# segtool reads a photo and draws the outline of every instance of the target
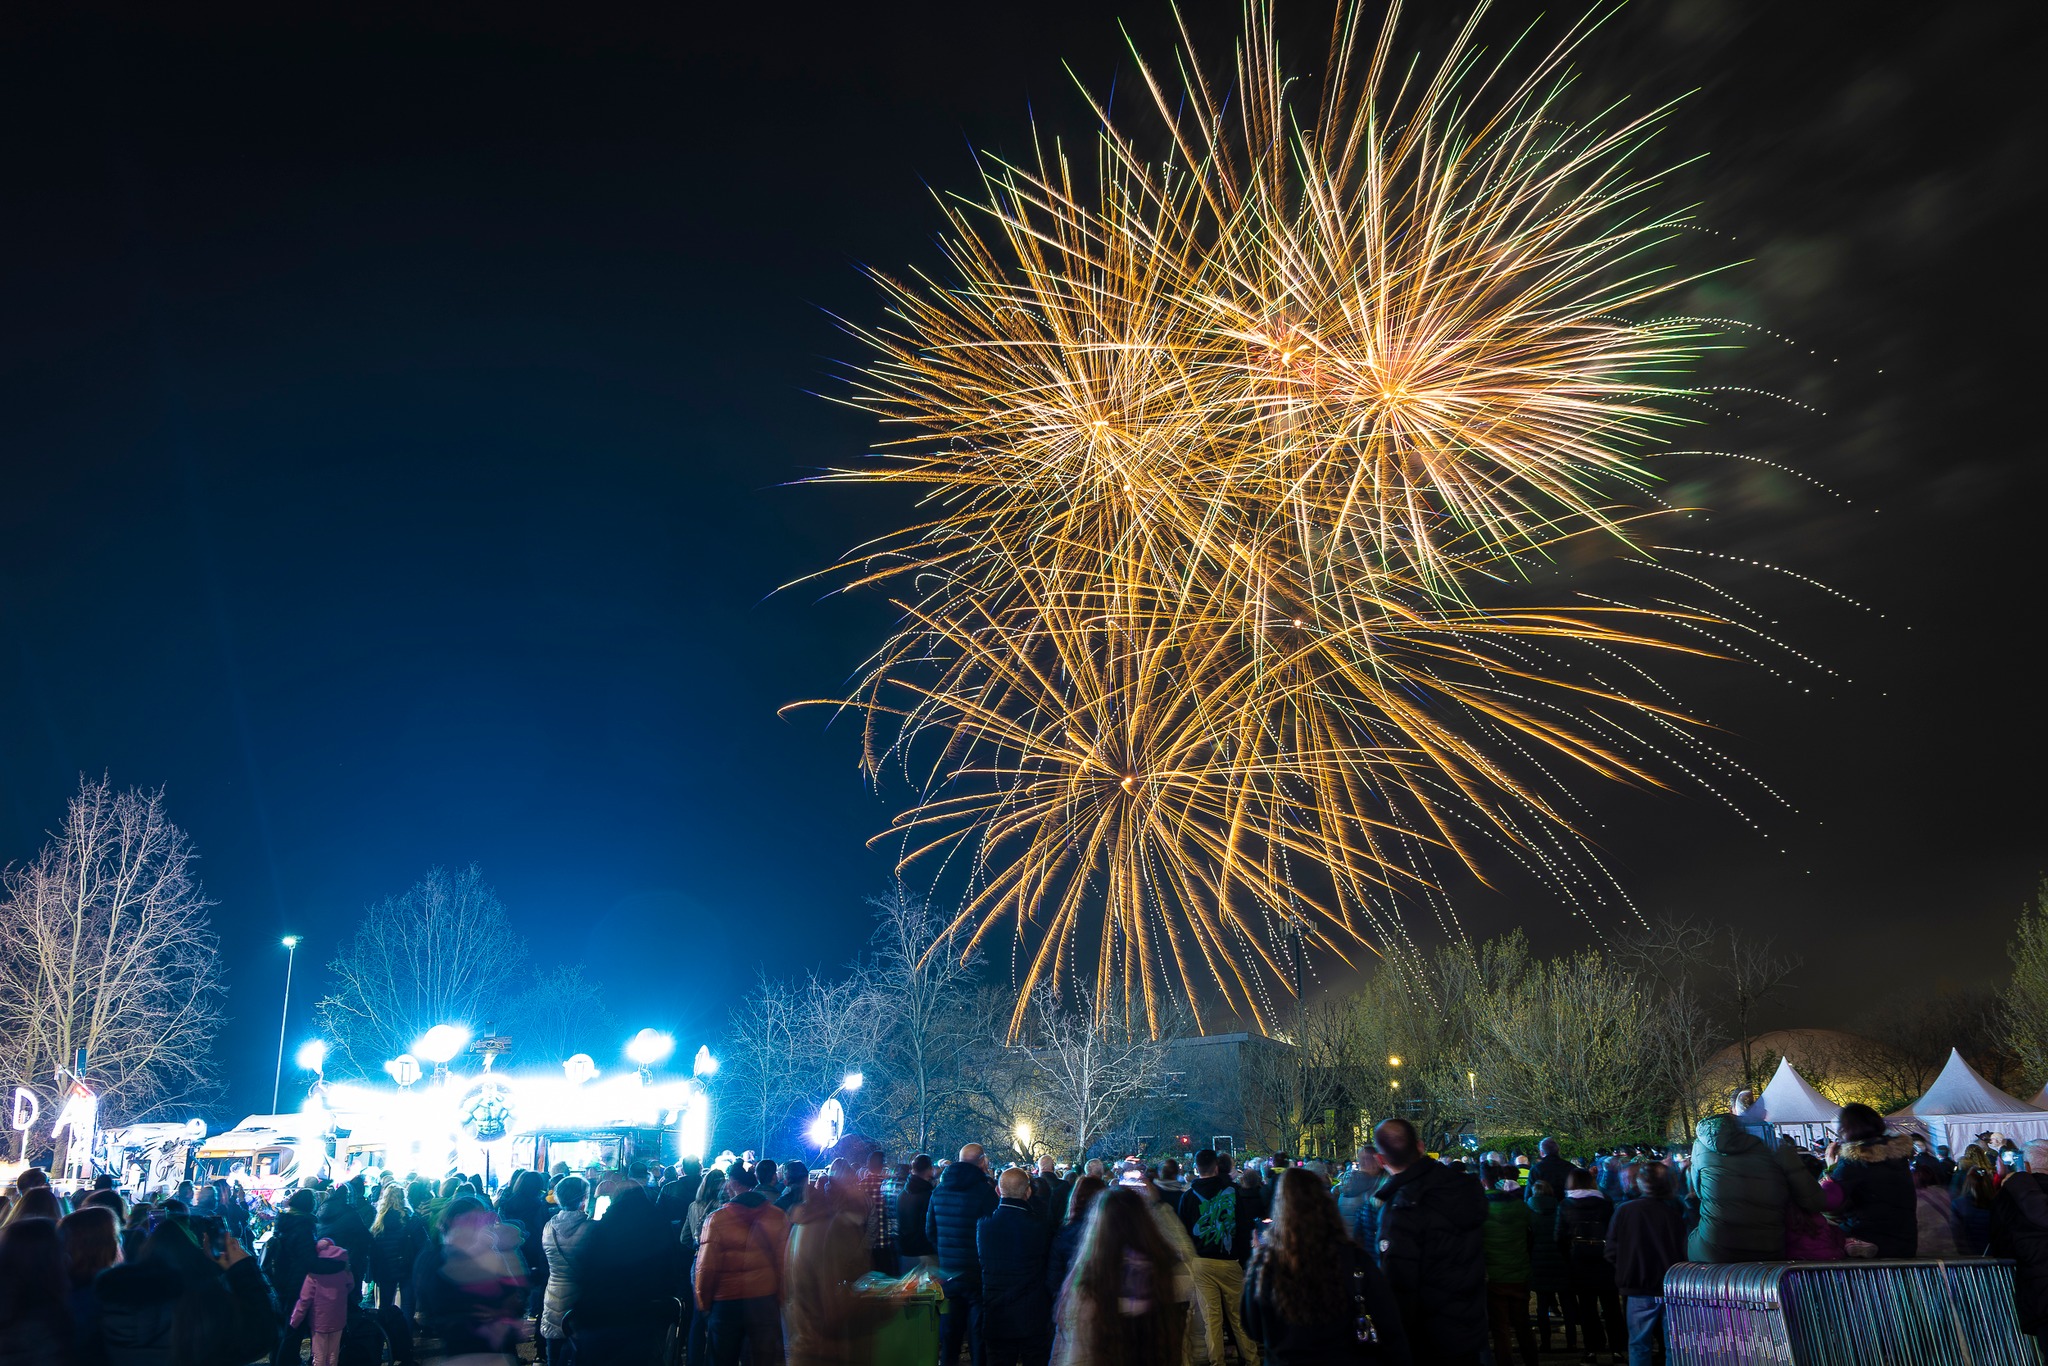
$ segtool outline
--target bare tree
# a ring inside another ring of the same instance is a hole
[[[373,1074],[436,1024],[451,1023],[476,1028],[504,1014],[506,985],[520,981],[527,958],[526,944],[512,929],[499,898],[473,864],[454,877],[437,867],[407,892],[366,909],[352,942],[328,965],[334,984],[317,1005],[318,1017],[341,1056],[359,1074]]]
[[[852,1073],[864,1074],[872,1069],[884,1022],[873,1008],[871,987],[864,965],[856,961],[839,977],[829,979],[812,972],[794,995],[792,1082],[797,1091],[793,1103],[804,1109],[814,1109],[841,1087],[842,1080]],[[860,1108],[859,1094],[841,1092],[841,1100],[850,1116]]]
[[[917,1151],[929,1150],[938,1114],[954,1100],[968,1080],[962,1067],[975,1040],[969,1031],[974,983],[981,955],[966,949],[959,934],[921,898],[898,886],[868,902],[876,914],[868,1008],[884,1029],[880,1050],[901,1095],[904,1139]]]
[[[1131,1108],[1157,1088],[1163,1069],[1162,1047],[1142,1031],[1134,1030],[1119,1015],[1101,1016],[1085,989],[1076,988],[1078,1009],[1066,1010],[1050,993],[1040,993],[1034,1012],[1034,1040],[1023,1047],[1038,1075],[1038,1090],[1046,1111],[1040,1127],[1071,1144],[1071,1151],[1085,1158],[1093,1141],[1115,1127]]]
[[[616,1020],[607,1005],[601,985],[587,976],[582,966],[558,964],[544,972],[516,997],[496,1021],[512,1038],[516,1059],[535,1065],[555,1065],[580,1052],[602,1057],[619,1046]]]
[[[161,791],[114,791],[106,778],[81,782],[62,827],[30,865],[6,868],[0,916],[0,1078],[45,1089],[82,1052],[105,1114],[131,1117],[208,1092],[215,1080],[211,1051],[223,991],[217,947],[186,835],[165,815]]]
[[[1639,977],[1647,997],[1649,1083],[1668,1106],[1673,1133],[1689,1142],[1703,1113],[1701,1087],[1713,1058],[1728,1040],[1710,1004],[1705,979],[1715,958],[1716,934],[1712,928],[1687,916],[1669,916],[1644,926],[1620,940],[1616,956]]]
[[[1757,1057],[1755,1046],[1759,1014],[1789,986],[1799,965],[1798,958],[1777,952],[1774,938],[1749,936],[1731,927],[1725,934],[1712,959],[1722,1012],[1741,1059],[1740,1087],[1759,1094],[1769,1079],[1769,1072]]]
[[[789,1120],[799,1097],[796,1090],[798,1001],[788,984],[761,973],[753,990],[730,1015],[718,1096],[721,1106],[732,1111],[731,1126],[723,1132],[738,1131],[740,1145],[764,1154]]]

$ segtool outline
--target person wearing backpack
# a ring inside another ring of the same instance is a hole
[[[1205,1148],[1195,1155],[1197,1177],[1179,1197],[1178,1214],[1193,1240],[1196,1254],[1192,1261],[1197,1322],[1190,1325],[1191,1343],[1197,1333],[1203,1347],[1190,1355],[1213,1366],[1223,1366],[1226,1326],[1246,1366],[1259,1366],[1260,1349],[1244,1328],[1241,1309],[1244,1281],[1244,1263],[1250,1254],[1255,1214],[1230,1175],[1230,1156]]]

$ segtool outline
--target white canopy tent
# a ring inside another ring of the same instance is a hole
[[[1830,1139],[1833,1135],[1840,1107],[1819,1092],[1798,1073],[1789,1057],[1781,1057],[1779,1067],[1755,1106],[1745,1112],[1743,1119],[1768,1119],[1779,1135],[1791,1137],[1803,1146]]]
[[[1990,1084],[1953,1049],[1942,1071],[1924,1095],[1909,1106],[1886,1117],[1899,1129],[1924,1131],[1933,1143],[1948,1145],[1952,1154],[1958,1154],[1982,1132],[1991,1131],[2022,1145],[2033,1138],[2048,1138],[2048,1110],[2013,1097]]]

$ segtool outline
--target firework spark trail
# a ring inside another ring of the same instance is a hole
[[[1006,929],[1019,943],[1019,1010],[1043,988],[1071,988],[1156,1030],[1168,1008],[1212,997],[1265,1027],[1299,944],[1343,957],[1358,948],[1412,958],[1399,907],[1418,895],[1441,920],[1440,862],[1480,875],[1498,849],[1580,907],[1610,879],[1571,818],[1570,774],[1649,786],[1678,773],[1669,740],[1698,722],[1672,701],[1622,692],[1562,653],[1581,649],[1650,681],[1645,652],[1725,653],[1725,633],[1755,629],[1724,611],[1586,599],[1571,609],[1502,604],[1502,590],[1538,577],[1566,543],[1646,558],[1634,524],[1661,511],[1647,463],[1700,394],[1685,378],[1715,332],[1695,317],[1655,317],[1655,306],[1691,280],[1658,255],[1686,219],[1653,208],[1660,176],[1639,167],[1666,110],[1584,126],[1563,118],[1567,62],[1590,18],[1517,80],[1474,45],[1478,10],[1433,72],[1396,60],[1394,10],[1370,43],[1360,6],[1343,10],[1311,118],[1292,105],[1267,5],[1251,5],[1230,93],[1219,94],[1190,50],[1186,92],[1172,93],[1140,62],[1172,149],[1151,160],[1103,114],[1089,180],[1062,145],[1040,143],[1030,167],[987,161],[980,201],[941,199],[947,276],[879,277],[888,321],[849,330],[874,352],[847,399],[896,430],[867,463],[824,478],[916,488],[922,516],[845,561],[842,586],[888,588],[905,619],[840,703],[864,712],[866,769],[900,768],[919,797],[892,825],[903,871],[966,866],[958,923],[975,943]]]

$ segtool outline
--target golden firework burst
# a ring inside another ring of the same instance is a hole
[[[1715,615],[1586,603],[1567,609],[1503,605],[1568,540],[1628,551],[1656,453],[1706,335],[1699,322],[1654,317],[1657,302],[1686,281],[1658,253],[1683,218],[1654,208],[1658,177],[1639,168],[1663,111],[1574,125],[1562,113],[1576,28],[1518,79],[1478,58],[1475,14],[1433,72],[1396,63],[1394,9],[1371,42],[1360,5],[1342,11],[1313,106],[1287,84],[1268,6],[1253,4],[1226,100],[1190,51],[1182,93],[1144,75],[1171,137],[1154,159],[1106,118],[1085,175],[1053,144],[1028,167],[990,162],[980,202],[944,201],[946,274],[882,279],[888,322],[852,331],[873,349],[849,400],[903,432],[825,479],[911,485],[925,516],[863,548],[841,568],[847,586],[888,585],[906,618],[846,701],[866,714],[866,767],[905,773],[919,799],[893,823],[904,868],[963,880],[959,925],[1016,935],[1021,998],[1077,980],[1097,1004],[1157,1028],[1171,1002],[1202,1012],[1205,996],[1264,1025],[1293,951],[1409,953],[1402,906],[1433,893],[1444,857],[1482,875],[1499,854],[1572,893],[1584,849],[1564,802],[1571,774],[1658,783],[1656,733],[1686,733],[1692,718],[1604,678],[1643,651],[1684,649],[1662,625],[1713,626]]]

